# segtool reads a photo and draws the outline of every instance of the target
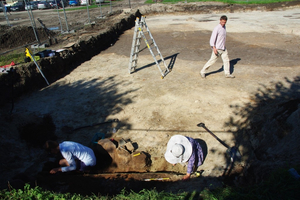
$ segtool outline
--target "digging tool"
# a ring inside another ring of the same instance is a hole
[[[163,180],[169,180],[169,178],[151,178],[149,179],[144,179],[144,181],[150,181]]]
[[[230,155],[231,161],[232,162],[233,162],[237,159],[240,159],[241,157],[241,155],[237,147],[233,146],[234,147],[230,147],[225,143],[221,140],[213,133],[206,127],[204,123],[200,123],[196,125],[199,127],[202,127],[203,128],[208,132],[224,146],[228,149],[227,150],[226,152]]]
[[[44,30],[44,31],[48,37],[49,43],[49,45],[52,45],[52,39],[51,41],[52,37],[51,34],[49,30],[46,26],[42,21],[41,19],[37,18],[37,19],[40,23],[42,27]],[[58,43],[56,38],[54,38],[55,43],[57,44]]]
[[[48,86],[49,84],[49,82],[48,81],[41,70],[41,69],[33,56],[31,52],[28,48],[25,48],[26,55],[27,53],[34,62],[39,71],[46,82]]]

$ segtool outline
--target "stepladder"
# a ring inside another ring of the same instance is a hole
[[[130,56],[129,69],[129,74],[133,73],[136,69],[138,60],[138,55],[141,50],[140,49],[142,39],[144,41],[152,56],[159,70],[162,80],[170,71],[170,70],[167,65],[151,33],[149,28],[146,23],[145,18],[143,15],[140,20],[137,16],[135,23],[133,38]]]

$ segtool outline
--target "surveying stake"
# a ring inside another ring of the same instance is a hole
[[[139,17],[136,18],[134,32],[131,51],[130,58],[129,68],[129,72],[130,74],[134,72],[137,65],[138,57],[139,50],[141,42],[141,38],[143,38],[155,62],[162,76],[161,75],[162,80],[170,71],[167,66],[152,35],[145,21],[145,17],[143,15],[139,21]],[[165,71],[162,70],[159,64],[162,62],[165,68]],[[158,61],[156,56],[160,56],[160,60]],[[153,51],[155,48],[155,52],[156,54],[155,55]],[[145,27],[146,31],[143,31]],[[147,39],[146,35],[147,35],[149,39]],[[150,44],[147,42],[150,41]]]
[[[31,51],[27,48],[25,48],[26,57],[28,57],[33,61],[34,61],[35,64],[41,74],[45,81],[46,81],[47,85],[49,85],[49,82],[48,81],[41,70],[34,57],[33,56]]]

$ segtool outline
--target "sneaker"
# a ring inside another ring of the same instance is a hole
[[[228,78],[235,78],[235,76],[230,74],[226,74],[225,77]]]
[[[202,78],[206,78],[205,73],[201,73],[200,71],[200,74]]]

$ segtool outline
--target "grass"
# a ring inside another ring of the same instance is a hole
[[[67,7],[65,10],[66,12],[69,11],[80,10],[84,10],[82,9],[86,10],[87,8],[87,6],[79,6],[77,7],[69,7],[71,8]],[[88,7],[89,9],[98,8],[98,5],[89,5]],[[104,6],[109,6],[107,4],[103,5],[101,3],[102,8]],[[59,12],[63,12],[63,10],[59,10]]]
[[[4,54],[0,56],[0,66],[2,66],[6,65],[11,64],[12,61],[16,64],[24,63],[25,61],[26,54],[25,53],[25,46],[24,48],[20,48],[13,51],[9,53]],[[34,54],[41,51],[46,50],[45,48],[39,48],[35,51],[37,52],[32,52],[32,54]]]
[[[195,191],[191,193],[184,192],[176,193],[178,194],[163,192],[158,192],[154,189],[150,190],[144,189],[137,193],[132,191],[128,192],[123,189],[121,193],[114,196],[104,196],[98,195],[83,196],[79,194],[73,194],[67,193],[63,194],[46,191],[39,187],[31,188],[27,183],[23,190],[19,189],[6,189],[0,191],[0,199],[79,199],[108,200],[132,200],[130,199],[139,200],[165,200],[169,199],[172,200],[187,199],[194,200],[192,199],[223,200],[255,200],[262,199],[266,200],[277,199],[284,199],[293,200],[299,199],[300,193],[300,181],[293,178],[288,171],[289,167],[285,167],[272,172],[268,179],[258,184],[246,186],[247,187],[240,187],[225,185],[224,186],[211,191],[206,189],[199,193]],[[300,170],[300,166],[293,167],[299,172]]]
[[[25,56],[25,49],[23,52],[16,50],[8,54],[1,55],[0,58],[0,66],[8,65],[9,64],[13,61],[15,64],[19,63],[24,62]]]
[[[162,200],[166,200],[170,199],[175,200],[184,199],[184,194],[175,194],[163,192],[157,192],[155,189],[151,190],[142,190],[138,193],[131,191],[132,192],[127,192],[123,189],[119,195],[113,196],[98,196],[94,194],[89,196],[85,196],[78,194],[65,193],[65,194],[60,193],[56,193],[49,191],[45,191],[39,187],[31,188],[29,184],[25,184],[24,189],[15,189],[11,188],[10,190],[5,189],[5,190],[0,191],[0,199],[6,200],[11,199],[55,199],[70,199],[79,200],[83,199],[102,200],[132,200],[130,199],[139,200],[155,200],[159,199]]]

